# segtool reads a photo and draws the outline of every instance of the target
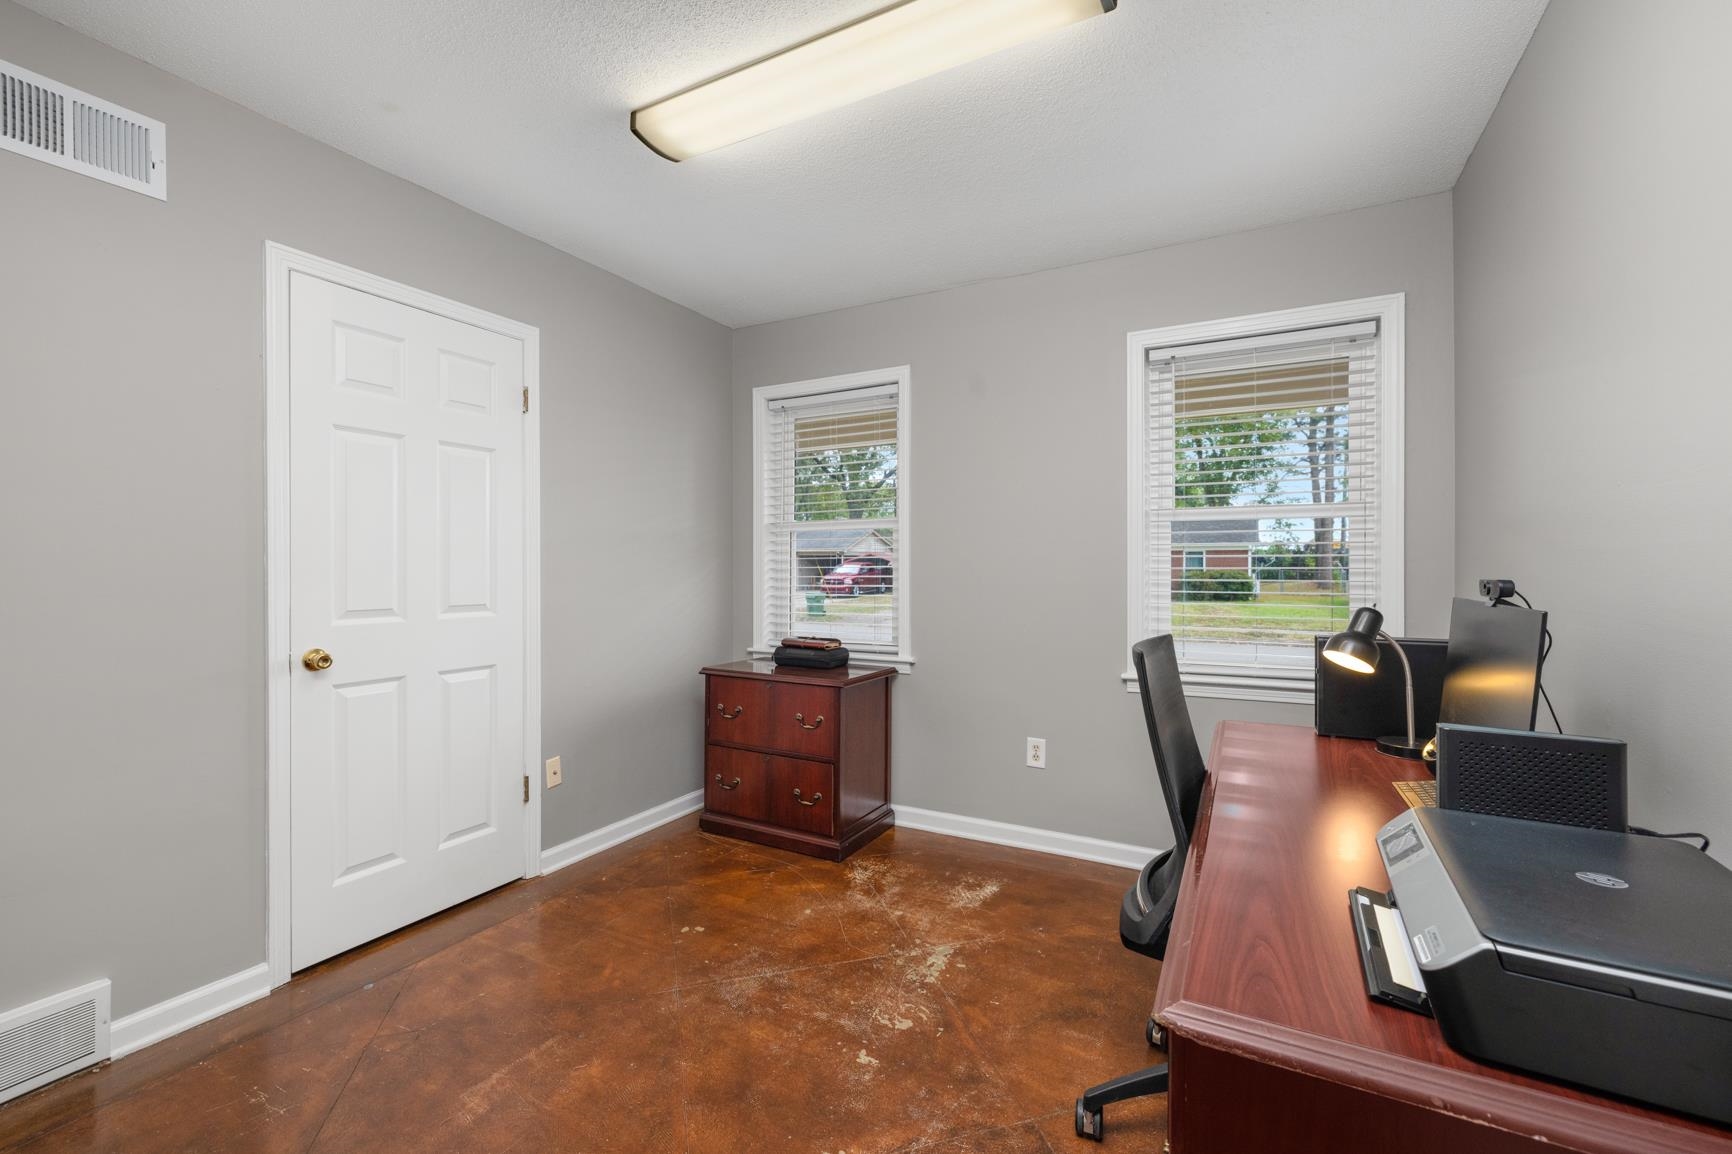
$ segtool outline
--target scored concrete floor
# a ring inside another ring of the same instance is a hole
[[[1064,1150],[1154,1154],[1165,1140],[1165,1097],[1108,1106],[1105,1148],[1074,1137],[1072,1101],[1085,1086],[1161,1060],[1141,1036],[1160,966],[1118,944],[1115,918],[1129,870],[906,830],[892,831],[841,865],[701,833],[687,817],[544,878],[513,884],[306,971],[269,997],[115,1063],[66,1079],[0,1108],[0,1151],[111,1151],[121,1154],[306,1151],[565,1152],[1045,1154]]]

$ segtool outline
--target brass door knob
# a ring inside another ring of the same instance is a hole
[[[319,648],[313,648],[305,652],[301,659],[303,666],[310,671],[317,672],[329,669],[333,664],[333,657],[326,651]]]

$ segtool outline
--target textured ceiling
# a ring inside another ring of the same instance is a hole
[[[784,318],[1422,195],[1452,187],[1545,6],[1540,0],[1123,0],[1115,12],[916,84],[678,165],[655,157],[628,133],[629,109],[885,5],[884,0],[23,0],[28,7],[732,326]]]

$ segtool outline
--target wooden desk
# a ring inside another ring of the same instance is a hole
[[[1415,764],[1377,753],[1372,743],[1321,737],[1300,727],[1227,722],[1217,729],[1206,788],[1162,969],[1155,1011],[1167,1031],[1172,1080],[1168,1130],[1173,1154],[1399,1151],[1403,1154],[1492,1154],[1539,1150],[1626,1154],[1645,1151],[1732,1153],[1732,1131],[1480,1064],[1448,1048],[1432,1019],[1373,1002],[1365,995],[1346,896],[1355,885],[1389,886],[1372,835],[1404,806],[1390,783],[1424,774]]]

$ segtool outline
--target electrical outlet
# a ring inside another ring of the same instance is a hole
[[[545,783],[547,788],[552,788],[562,784],[562,772],[561,759],[558,755],[545,761]]]
[[[1026,763],[1028,767],[1042,769],[1046,768],[1047,750],[1045,739],[1030,736],[1027,740],[1027,754]]]

